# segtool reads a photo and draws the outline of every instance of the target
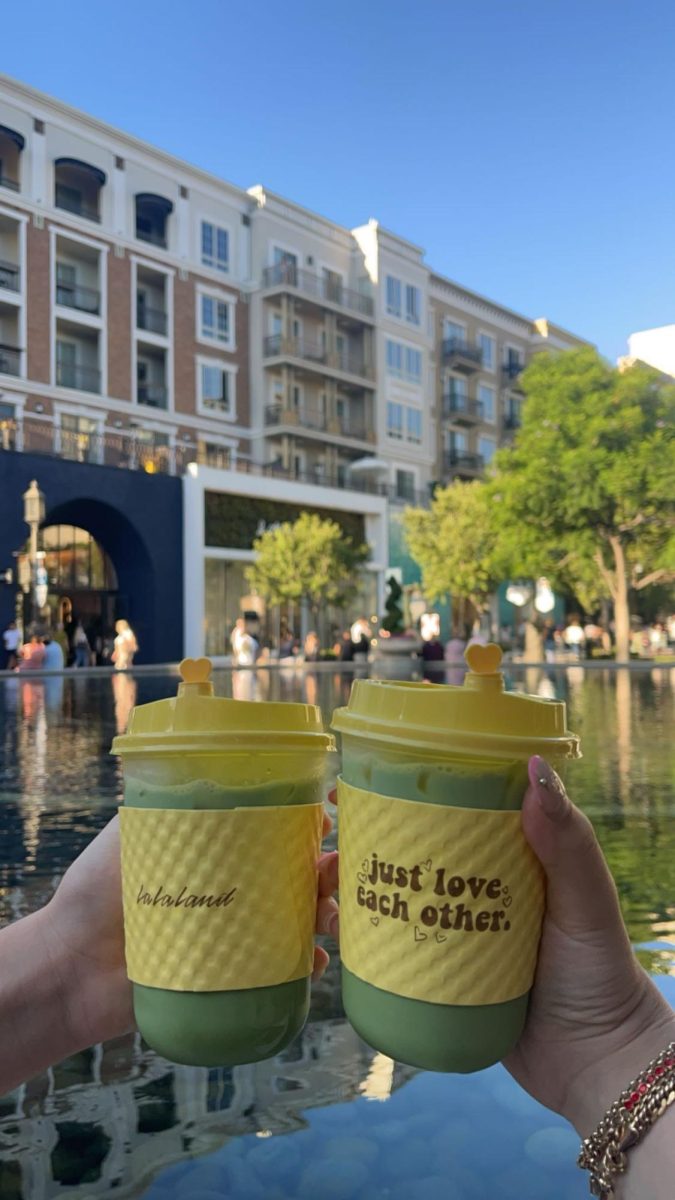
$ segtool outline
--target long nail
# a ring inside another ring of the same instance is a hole
[[[565,815],[570,803],[563,782],[553,768],[541,756],[533,756],[530,760],[528,766],[528,773],[530,781],[542,809],[547,816],[553,819],[559,819]]]

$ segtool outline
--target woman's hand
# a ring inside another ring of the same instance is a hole
[[[524,800],[522,818],[524,833],[544,868],[547,880],[547,906],[536,976],[525,1030],[515,1049],[504,1062],[516,1080],[540,1102],[567,1117],[586,1136],[634,1076],[675,1037],[675,1015],[635,958],[621,915],[616,889],[588,818],[572,805],[558,776],[541,758],[532,758],[529,769],[530,785]]]
[[[51,901],[42,909],[0,931],[0,1021],[5,1032],[0,1050],[0,1094],[56,1061],[94,1043],[122,1035],[134,1028],[131,984],[126,977],[120,861],[119,820],[115,816],[68,869]],[[317,933],[335,934],[337,907],[333,894],[337,887],[337,852],[322,855],[318,864],[319,879],[316,925]],[[313,979],[321,977],[328,963],[328,955],[322,947],[315,947]],[[323,836],[329,832],[332,820],[324,814]]]

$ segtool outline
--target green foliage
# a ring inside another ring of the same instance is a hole
[[[307,600],[314,609],[326,604],[345,607],[358,591],[358,575],[369,557],[369,546],[354,543],[334,521],[321,519],[316,513],[302,512],[295,522],[285,522],[264,532],[252,545],[257,554],[256,561],[245,570],[248,583],[270,604]]]
[[[489,485],[503,568],[508,575],[546,575],[560,585],[570,587],[591,607],[604,595],[620,602],[629,587],[640,588],[675,577],[675,388],[641,365],[622,373],[606,364],[593,349],[537,355],[521,377],[526,396],[522,426],[512,447],[498,451],[495,474]]]
[[[456,482],[436,491],[429,510],[410,508],[404,514],[405,535],[412,556],[421,567],[424,590],[431,602],[450,596],[471,601],[479,611],[485,607],[490,593],[499,581],[499,556],[488,487],[482,481],[468,483]]]
[[[400,603],[403,592],[398,580],[392,574],[387,581],[388,587],[388,594],[385,602],[386,616],[382,622],[382,628],[394,636],[402,634],[404,630],[403,619],[403,611]]]

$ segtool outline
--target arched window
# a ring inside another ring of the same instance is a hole
[[[0,125],[0,186],[18,192],[20,188],[20,156],[25,144],[25,140],[22,134],[4,125]]]
[[[100,222],[100,192],[106,181],[106,174],[95,166],[73,158],[59,158],[54,162],[55,174],[55,206],[93,221]]]
[[[167,247],[167,224],[168,218],[173,210],[173,203],[166,198],[158,195],[147,193],[140,193],[135,196],[136,208],[136,236],[140,239],[162,247]]]

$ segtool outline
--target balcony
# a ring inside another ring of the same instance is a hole
[[[341,353],[336,350],[329,351],[319,342],[315,342],[303,337],[284,337],[281,333],[264,338],[264,358],[291,358],[298,359],[329,372],[337,371],[359,377],[371,381],[374,377],[373,367],[365,363],[362,356],[346,347]]]
[[[521,390],[519,382],[519,377],[525,368],[525,363],[519,360],[510,360],[502,365],[502,377],[505,387],[509,387],[513,389]]]
[[[168,390],[166,386],[160,383],[138,382],[137,387],[137,399],[138,403],[146,406],[166,410],[168,406]]]
[[[0,186],[18,193],[20,190],[20,185],[17,181],[4,174],[0,170]]]
[[[444,395],[442,407],[443,417],[458,425],[469,427],[481,422],[484,417],[484,411],[482,403],[474,399],[461,394],[451,392]]]
[[[0,343],[0,373],[16,376],[21,376],[21,352],[20,348]]]
[[[74,284],[56,283],[56,301],[58,305],[75,309],[93,315],[98,315],[100,311],[100,292],[95,289]]]
[[[54,164],[54,173],[55,185],[54,202],[56,207],[96,223],[100,222],[99,202],[100,192],[106,181],[106,175],[102,170],[88,163],[72,158],[58,158]]]
[[[162,336],[166,336],[167,330],[167,313],[163,310],[158,308],[150,307],[137,301],[136,318],[136,325],[138,329],[144,330]]]
[[[445,338],[442,344],[442,356],[444,364],[454,370],[467,375],[477,372],[482,365],[482,350],[478,347],[472,346],[462,339],[455,337]]]
[[[504,419],[504,429],[508,431],[514,431],[520,428],[522,423],[521,414],[514,412],[506,412]]]
[[[100,393],[101,373],[99,369],[94,367],[57,360],[56,367],[56,381],[59,386],[66,387],[93,393]]]
[[[484,461],[483,456],[475,453],[470,453],[465,451],[449,450],[444,457],[444,464],[447,471],[453,475],[465,475],[474,476],[481,473],[484,467]]]
[[[15,264],[4,261],[0,261],[0,288],[16,292],[20,291],[20,276],[19,267]]]
[[[313,272],[299,268],[292,263],[280,263],[264,269],[262,285],[264,289],[273,289],[283,290],[287,288],[321,304],[335,305],[369,319],[373,319],[374,309],[373,298],[347,288],[333,279],[321,277]]]
[[[297,435],[301,437],[308,431],[325,433],[370,443],[374,441],[374,432],[366,428],[363,422],[351,417],[328,417],[320,410],[285,408],[280,404],[272,404],[265,409],[265,426],[270,427],[286,427],[297,431]]]

